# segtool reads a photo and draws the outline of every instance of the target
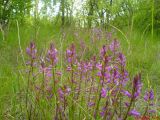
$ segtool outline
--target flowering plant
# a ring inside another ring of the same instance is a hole
[[[100,50],[100,54],[92,57],[90,59],[86,60],[79,59],[77,54],[75,45],[73,44],[66,50],[66,54],[63,69],[59,69],[59,59],[58,51],[52,43],[50,46],[50,48],[45,56],[38,56],[35,44],[34,45],[33,41],[27,49],[27,54],[30,59],[27,63],[31,67],[29,68],[28,83],[26,95],[26,106],[28,110],[27,113],[28,118],[35,118],[35,115],[39,113],[40,111],[43,112],[42,118],[47,119],[47,115],[50,113],[49,117],[57,120],[62,119],[75,119],[77,118],[82,119],[86,117],[89,119],[99,119],[110,120],[114,119],[125,120],[130,116],[137,117],[141,115],[145,115],[154,114],[155,110],[153,109],[154,103],[154,93],[152,89],[147,90],[144,96],[144,101],[147,105],[146,104],[145,110],[138,111],[135,105],[138,101],[141,96],[142,85],[141,77],[141,73],[139,73],[131,80],[128,72],[126,68],[126,58],[120,50],[120,45],[119,41],[115,39],[108,45],[104,45]],[[62,79],[62,83],[59,83],[60,79]],[[33,95],[31,100],[31,94]]]

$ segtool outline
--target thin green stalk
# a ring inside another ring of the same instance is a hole
[[[154,29],[154,0],[152,0],[152,30],[151,31],[152,39],[153,41]]]
[[[30,76],[33,71],[33,60],[31,58],[31,63],[29,71],[27,83],[26,94],[26,101],[25,105],[26,103],[27,115],[28,119],[31,119],[29,117],[28,104],[28,96],[30,84]],[[32,53],[32,50],[31,51]]]
[[[57,96],[56,91],[55,78],[55,69],[53,65],[53,60],[52,63],[52,72],[53,86],[53,91],[55,98],[55,109],[56,117],[58,117],[58,109]]]
[[[127,120],[128,116],[129,111],[130,112],[132,105],[133,104],[135,99],[134,98],[135,88],[133,88],[131,100],[128,108],[123,120]]]
[[[99,95],[98,100],[96,100],[95,104],[97,101],[97,104],[95,110],[95,119],[97,119],[97,113],[99,109],[99,105],[101,100],[101,92],[104,82],[105,76],[104,78],[105,67],[105,63],[104,63],[103,67],[102,70],[103,68],[102,73],[102,85],[101,82],[101,78],[99,81],[98,87],[98,91]]]

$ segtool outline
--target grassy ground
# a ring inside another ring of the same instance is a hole
[[[16,25],[13,25],[8,31],[6,40],[2,42],[2,36],[0,36],[0,76],[0,119],[16,119],[13,117],[19,115],[18,109],[22,109],[20,104],[16,104],[20,102],[20,97],[19,99],[18,95],[22,89],[23,91],[23,86],[25,82],[18,70],[23,70],[22,62],[22,58],[20,53],[18,37],[18,33]],[[145,87],[148,87],[148,80],[152,86],[154,86],[156,92],[158,93],[158,87],[160,75],[160,41],[157,36],[152,39],[149,34],[143,36],[141,32],[134,32],[130,35],[126,32],[123,33],[127,36],[123,36],[120,32],[115,30],[114,33],[113,38],[118,38],[121,42],[122,49],[124,53],[127,57],[127,65],[129,72],[132,77],[136,72],[141,72],[143,76],[142,79]],[[99,48],[104,44],[107,44],[105,37],[101,40],[93,41],[90,35],[92,33],[88,30],[75,28],[64,28],[65,33],[63,37],[61,34],[61,30],[57,27],[49,25],[39,25],[36,43],[39,50],[45,50],[48,46],[52,40],[60,50],[61,44],[64,50],[70,43],[76,43],[79,51],[81,50],[80,41],[84,41],[87,47],[84,57],[86,59],[90,56],[97,53]],[[20,26],[20,39],[22,50],[25,55],[25,49],[28,44],[34,37],[34,28],[28,24],[24,26]],[[129,41],[130,45],[130,49],[128,49],[128,44],[125,37],[127,37]],[[75,35],[78,34],[78,36]],[[128,30],[123,30],[126,31]]]

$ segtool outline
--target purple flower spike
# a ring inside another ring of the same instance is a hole
[[[90,58],[90,51],[83,51],[83,43],[81,45],[82,55],[81,53],[77,55],[76,52],[75,46],[72,44],[65,52],[61,63],[58,62],[58,54],[57,50],[52,43],[47,51],[45,55],[38,56],[35,44],[32,41],[26,51],[29,58],[27,70],[28,75],[27,84],[28,82],[27,92],[34,94],[37,101],[48,98],[47,105],[57,105],[53,108],[47,110],[56,112],[51,117],[57,120],[60,118],[69,119],[70,112],[68,111],[72,110],[73,116],[70,117],[76,117],[76,113],[79,109],[74,102],[69,100],[72,99],[79,104],[84,103],[83,106],[91,115],[94,119],[113,120],[128,120],[130,116],[130,118],[138,118],[142,115],[147,116],[153,115],[158,112],[157,106],[154,102],[154,94],[152,89],[147,89],[143,98],[145,102],[142,107],[142,110],[138,110],[139,106],[135,105],[140,101],[141,103],[140,97],[142,86],[141,78],[141,74],[137,74],[133,79],[130,79],[130,75],[127,69],[126,62],[126,58],[121,52],[119,48],[120,44],[116,39],[109,45],[104,45],[100,51],[97,55]],[[85,117],[81,111],[80,118],[82,119]],[[26,93],[27,97],[27,101],[31,98]],[[59,81],[61,78],[64,80],[61,84]],[[27,102],[27,108],[30,103]],[[56,97],[56,101],[52,99]],[[56,94],[55,96],[54,91]],[[142,111],[142,113],[139,112]]]
[[[52,77],[51,68],[47,67],[46,67],[44,62],[42,62],[40,68],[39,69],[40,73],[45,73],[43,74],[47,77]]]
[[[148,110],[148,113],[156,113],[156,110]]]
[[[64,97],[64,93],[62,89],[60,88],[59,87],[58,92],[59,96],[62,101]]]
[[[78,68],[81,72],[85,73],[90,70],[92,69],[92,65],[90,63],[80,62],[81,63],[77,63],[78,67]]]
[[[71,66],[67,66],[67,71],[71,71],[72,70]]]
[[[61,71],[57,71],[56,74],[57,76],[61,76],[62,74],[62,72]]]
[[[107,93],[107,90],[104,88],[102,88],[101,93],[102,98],[105,98]]]
[[[135,110],[131,110],[129,113],[129,115],[131,115],[136,117],[140,116],[140,113]]]
[[[95,103],[94,102],[90,102],[89,101],[88,106],[91,107],[95,106]]]
[[[66,53],[69,57],[70,56],[72,55],[72,51],[68,49],[67,49]]]
[[[126,60],[125,56],[121,53],[120,52],[118,57],[121,65],[124,66],[126,65]]]
[[[139,74],[135,76],[133,82],[134,96],[135,99],[138,98],[141,92],[142,85],[141,80],[141,74]]]
[[[121,92],[126,96],[129,96],[127,97],[131,98],[131,93],[129,93],[129,92],[124,90],[124,91]]]
[[[69,87],[65,86],[64,86],[58,89],[58,91],[59,97],[61,101],[63,101],[65,96],[69,95],[71,91],[71,89]]]
[[[107,49],[105,45],[104,45],[100,51],[100,52],[102,58],[105,57],[106,53],[107,53]]]
[[[47,60],[51,62],[52,66],[56,65],[57,61],[58,63],[57,53],[57,49],[53,46],[55,45],[51,44],[50,47],[49,51],[48,49]]]
[[[130,103],[126,102],[124,103],[126,107],[129,107],[129,104]]]
[[[151,90],[146,92],[144,98],[145,101],[153,100],[154,98],[154,93],[152,89]]]
[[[102,64],[98,63],[97,62],[96,67],[100,70],[102,70]]]
[[[77,62],[76,61],[76,52],[74,44],[72,44],[69,50],[68,48],[66,51],[66,56],[69,63]]]
[[[102,77],[102,74],[100,70],[97,74],[97,76]]]
[[[120,46],[120,44],[116,39],[109,45],[111,46],[109,46],[111,51],[114,52],[116,52],[117,48],[118,50]]]
[[[26,48],[26,52],[32,59],[36,59],[36,56],[37,50],[34,42],[31,42],[29,47]]]
[[[104,117],[103,116],[105,115],[105,111],[108,109],[105,107],[103,107],[101,113],[100,111],[100,116]]]

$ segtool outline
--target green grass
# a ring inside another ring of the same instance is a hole
[[[17,27],[14,25],[10,27],[10,28],[7,34],[7,37],[5,41],[2,41],[2,34],[0,37],[0,77],[0,119],[17,119],[17,115],[19,119],[23,119],[23,113],[19,112],[21,108],[20,100],[22,100],[19,94],[23,91],[25,83],[24,79],[22,78],[21,71],[24,71],[22,62],[22,58],[18,44],[18,38]],[[124,53],[127,57],[127,67],[131,76],[135,75],[138,71],[142,73],[142,79],[145,87],[149,86],[148,85],[148,79],[151,85],[158,91],[158,87],[160,75],[160,47],[158,37],[155,36],[153,40],[151,35],[146,35],[142,36],[142,33],[137,31],[133,32],[131,36],[127,36],[125,30],[124,32],[126,36],[130,42],[131,48],[128,52],[128,45],[126,40],[120,32],[116,31],[114,37],[119,39],[121,42],[122,49]],[[84,29],[72,28],[65,28],[64,31],[66,31],[64,38],[61,34],[61,30],[57,26],[40,24],[39,30],[37,36],[36,44],[39,50],[45,50],[48,46],[50,42],[54,42],[57,48],[61,49],[61,42],[64,51],[68,45],[72,43],[77,44],[78,52],[82,49],[80,46],[80,40],[84,40],[86,44],[87,48],[84,57],[86,60],[90,56],[94,55],[94,54],[98,53],[98,49],[104,44],[106,44],[106,40],[104,39],[100,41],[96,41],[96,43],[91,42],[90,34],[89,30]],[[23,54],[25,54],[25,49],[30,41],[34,39],[34,27],[30,25],[20,25],[20,37]],[[80,35],[77,39],[74,34],[76,32]]]

